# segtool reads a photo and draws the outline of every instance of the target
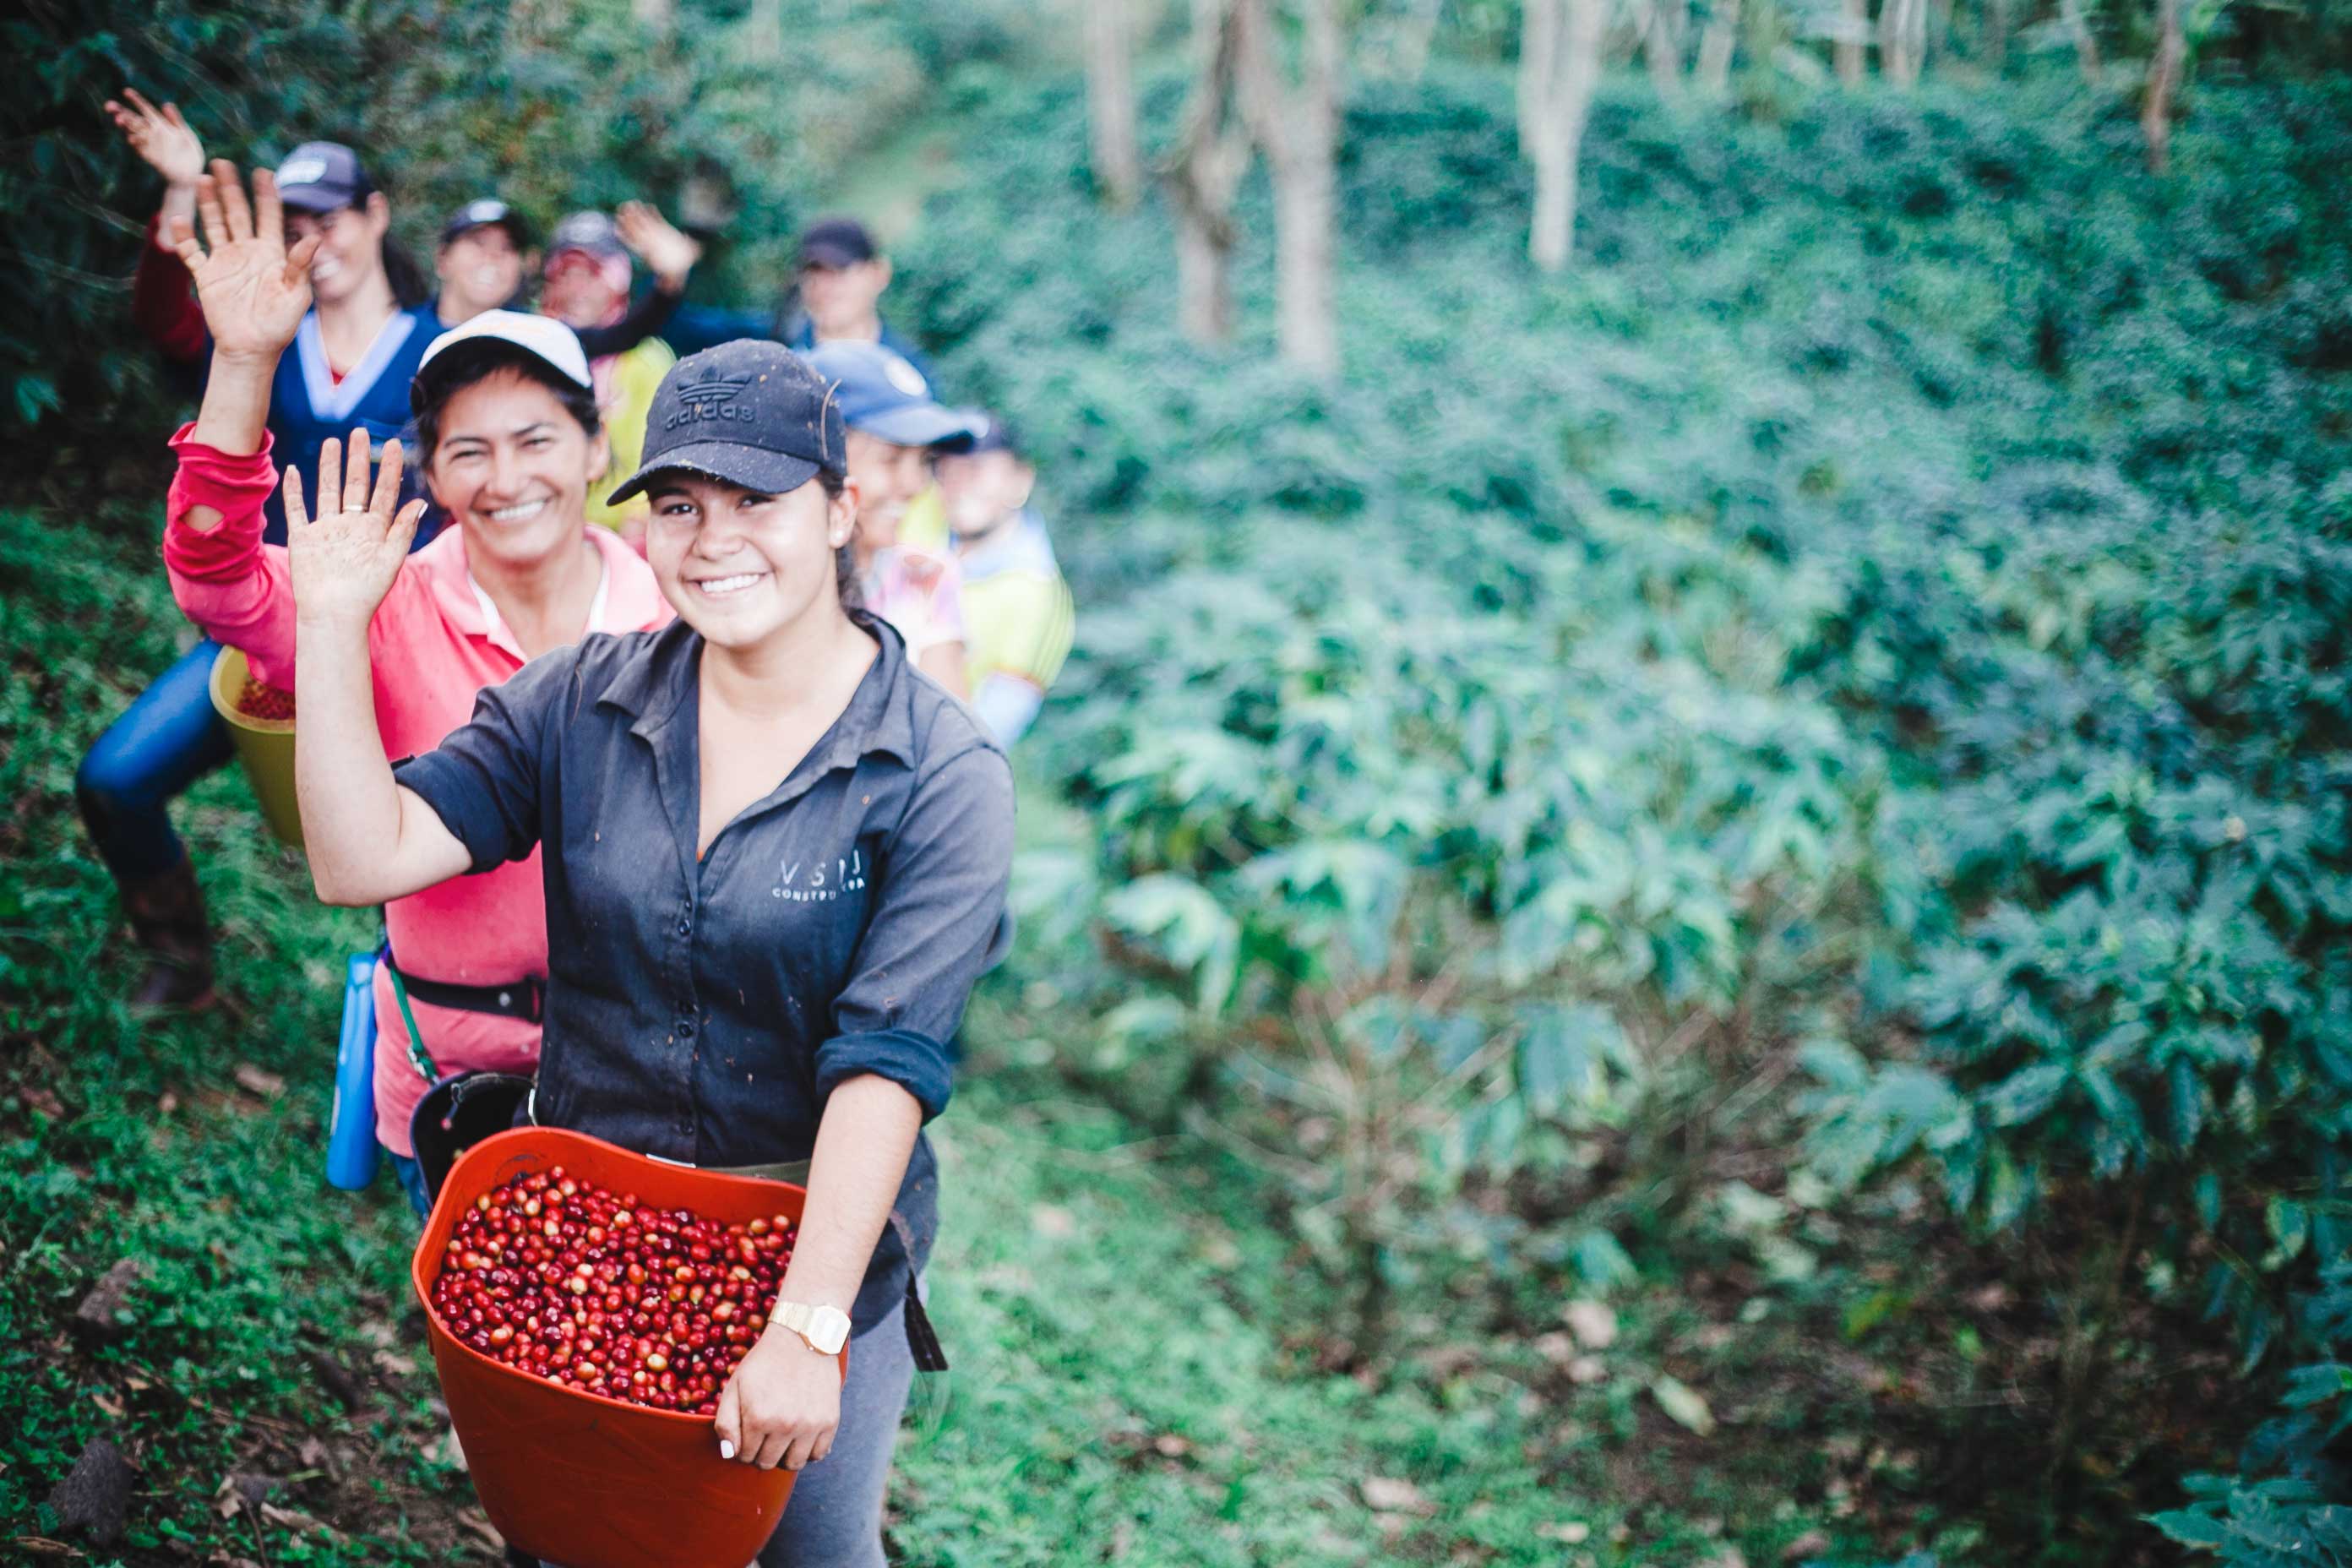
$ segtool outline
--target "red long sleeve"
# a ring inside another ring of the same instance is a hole
[[[201,310],[194,295],[192,277],[176,255],[159,247],[158,217],[150,217],[133,284],[132,316],[135,326],[167,357],[182,363],[194,363],[204,355],[206,335]]]

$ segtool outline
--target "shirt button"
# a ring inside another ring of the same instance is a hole
[[[692,1019],[681,1019],[677,1027],[677,1035],[683,1039],[692,1039],[696,1031],[696,1026]]]
[[[689,920],[681,918],[677,928],[677,936],[685,937],[690,934],[691,923]]]

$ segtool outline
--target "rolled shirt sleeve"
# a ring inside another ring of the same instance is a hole
[[[556,752],[546,743],[578,670],[580,647],[574,644],[533,659],[504,684],[480,689],[469,722],[450,732],[435,751],[394,763],[395,780],[425,801],[468,852],[475,874],[528,857],[541,840],[542,799],[552,784],[546,773]]]
[[[285,550],[263,543],[264,510],[278,481],[269,437],[252,454],[231,454],[193,440],[194,425],[183,426],[169,443],[178,465],[167,498],[163,554],[173,594],[183,613],[208,637],[246,652],[255,678],[285,689],[293,689],[295,650],[294,613]],[[222,516],[215,528],[201,531],[185,521],[189,510],[207,507]]]
[[[834,1036],[816,1048],[816,1090],[820,1100],[850,1078],[872,1072],[899,1085],[919,1102],[926,1121],[945,1109],[953,1085],[945,1044],[954,1035],[973,983],[1002,958],[1010,942],[1010,917],[1004,911],[1013,838],[1013,784],[1002,752],[976,745],[942,762],[919,786],[879,867],[875,914],[857,949],[850,977],[833,1006]]]

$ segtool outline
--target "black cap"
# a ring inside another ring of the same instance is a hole
[[[800,240],[800,265],[842,268],[873,259],[879,253],[868,230],[855,218],[833,217],[818,220],[804,230]]]
[[[648,489],[648,481],[665,470],[687,470],[772,496],[792,491],[824,469],[842,474],[846,468],[845,441],[840,411],[829,384],[794,353],[772,342],[743,338],[696,353],[676,363],[660,383],[647,412],[643,458],[637,471],[606,499],[615,505]]]
[[[550,259],[566,251],[578,250],[601,258],[616,257],[626,259],[629,254],[612,218],[600,211],[581,211],[566,216],[552,229],[547,247]]]
[[[505,202],[492,198],[483,198],[468,202],[455,212],[445,225],[441,237],[442,243],[446,244],[471,229],[488,226],[499,226],[506,230],[518,249],[527,249],[530,243],[530,231],[527,221]]]
[[[1001,450],[1017,458],[1022,454],[1022,444],[1016,433],[1003,417],[978,408],[967,408],[955,411],[975,433],[971,445],[963,450],[971,455]]]
[[[274,171],[280,203],[289,210],[317,215],[360,204],[377,189],[363,170],[354,151],[344,144],[330,142],[311,142],[298,146]]]

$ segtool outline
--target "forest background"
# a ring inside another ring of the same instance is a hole
[[[935,1304],[959,1363],[908,1431],[890,1535],[906,1563],[2294,1563],[2352,1562],[2341,1445],[2352,1390],[2352,987],[2347,536],[2352,530],[2352,13],[2337,0],[1352,0],[926,6],[841,0],[346,0],[321,5],[30,0],[0,24],[19,79],[0,116],[0,426],[12,458],[0,547],[0,1540],[26,1560],[221,1563],[479,1561],[488,1530],[448,1457],[403,1270],[407,1222],[393,1194],[330,1194],[319,1180],[340,954],[369,944],[365,917],[319,910],[230,773],[181,811],[228,950],[229,1007],[202,1020],[131,1020],[110,887],[72,819],[74,763],[184,637],[156,570],[157,504],[180,401],[128,328],[128,279],[156,190],[100,113],[124,84],[180,103],[216,153],[256,163],[322,133],[362,146],[420,249],[457,202],[495,190],[539,219],[642,195],[711,237],[698,296],[763,308],[783,285],[800,221],[859,211],[898,253],[891,315],[939,354],[949,390],[1025,427],[1083,620],[1077,656],[1024,746],[1020,948],[974,1005]],[[118,1533],[52,1487],[100,1438],[137,1467]]]

